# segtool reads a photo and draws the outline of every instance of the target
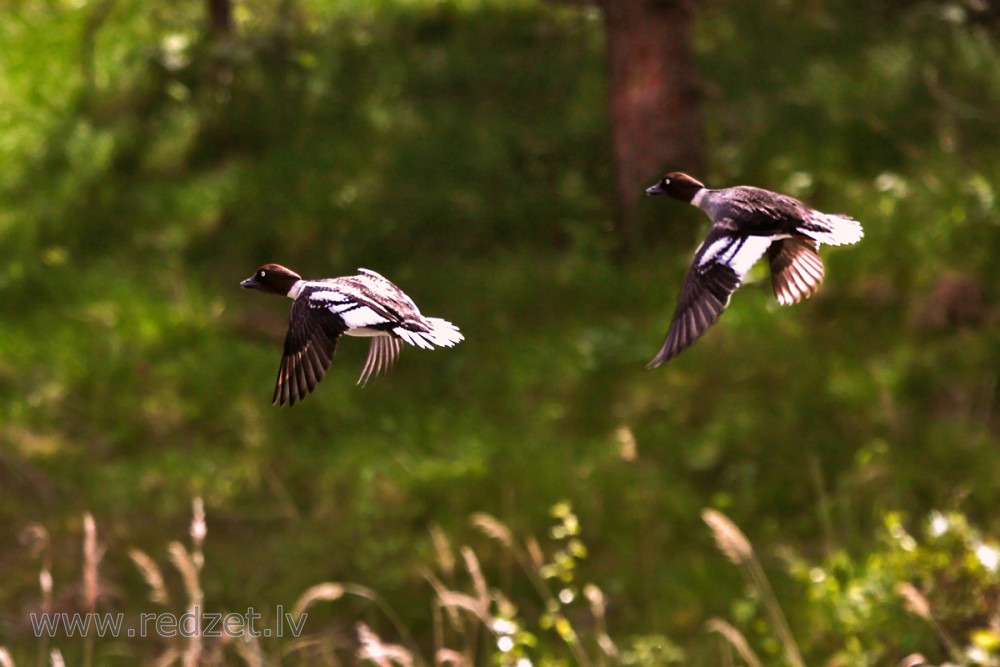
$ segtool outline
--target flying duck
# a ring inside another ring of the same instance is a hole
[[[284,347],[273,399],[273,404],[292,406],[314,390],[325,374],[333,359],[338,339],[342,334],[371,338],[369,352],[357,384],[364,385],[373,375],[388,372],[398,356],[403,342],[422,348],[451,347],[465,339],[456,326],[442,319],[423,316],[413,301],[393,283],[374,271],[360,268],[357,275],[313,280],[306,280],[286,267],[274,263],[264,265],[239,284],[244,288],[287,296],[293,300]]]
[[[696,251],[679,296],[678,304],[663,346],[647,367],[654,368],[676,356],[688,347],[714,323],[728,305],[731,296],[752,266],[766,253],[770,264],[772,286],[779,305],[790,305],[810,296],[816,291],[824,277],[824,265],[818,254],[819,244],[844,245],[857,243],[863,236],[862,226],[855,220],[845,215],[821,213],[791,197],[756,187],[742,186],[713,190],[687,174],[673,171],[645,191],[650,195],[665,195],[700,208],[709,216],[712,222],[708,235]]]

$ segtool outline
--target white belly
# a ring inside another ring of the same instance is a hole
[[[388,332],[381,330],[365,327],[358,328],[350,329],[345,332],[345,335],[359,337],[367,337],[390,336]]]

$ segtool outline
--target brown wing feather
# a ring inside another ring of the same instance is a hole
[[[772,284],[776,298],[781,305],[790,305],[812,296],[824,279],[824,264],[817,253],[818,245],[814,240],[795,237],[777,241],[768,248],[768,257],[770,261]]]

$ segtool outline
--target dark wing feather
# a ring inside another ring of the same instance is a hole
[[[791,305],[811,296],[818,288],[824,278],[824,264],[817,253],[818,243],[814,240],[795,237],[776,241],[769,247],[767,252],[771,269],[772,284],[776,298],[781,305]]]
[[[316,386],[323,378],[333,359],[338,338],[347,329],[339,316],[325,308],[311,307],[307,299],[300,298],[293,301],[289,321],[289,328],[285,339],[283,356],[280,366],[273,399],[273,404],[292,406],[314,390]]]
[[[741,285],[743,277],[752,265],[764,252],[771,239],[759,236],[738,236],[721,226],[712,228],[705,240],[696,252],[690,269],[685,279],[670,327],[664,343],[658,354],[647,364],[647,368],[654,368],[674,357],[688,347],[715,322],[728,305],[731,295]]]
[[[656,356],[647,366],[651,368],[657,367],[675,356],[688,347],[716,321],[728,304],[731,294],[741,285],[741,279],[732,269],[725,265],[712,263],[704,271],[692,269],[689,273],[682,290],[678,305],[662,348]]]

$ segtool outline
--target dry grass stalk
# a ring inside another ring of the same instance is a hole
[[[447,608],[450,607],[466,610],[478,618],[485,625],[489,627],[491,620],[488,609],[488,607],[484,607],[477,598],[461,593],[453,591],[442,591],[438,596],[440,605]]]
[[[452,649],[444,648],[439,648],[435,654],[435,664],[439,666],[448,664],[457,666],[458,667],[465,667],[468,663],[462,654]]]
[[[27,547],[32,558],[36,558],[42,555],[48,547],[49,543],[49,535],[47,530],[42,524],[35,522],[31,522],[24,527],[19,536],[19,541]]]
[[[359,660],[370,660],[380,667],[391,667],[396,664],[406,667],[411,667],[414,663],[413,655],[406,649],[400,645],[385,643],[364,623],[359,623],[357,627],[358,637],[360,645],[358,653]]]
[[[9,652],[6,648],[0,648],[0,667],[15,667],[13,660]]]
[[[472,513],[470,520],[473,526],[477,528],[486,536],[499,542],[504,546],[510,549],[514,548],[514,541],[512,533],[508,527],[498,519],[487,513]]]
[[[199,497],[194,497],[192,504],[192,519],[189,530],[192,541],[192,550],[189,554],[180,543],[173,543],[169,546],[177,553],[171,553],[175,558],[175,564],[182,575],[188,596],[188,611],[195,620],[196,626],[190,634],[181,660],[186,667],[197,667],[202,658],[203,640],[201,629],[201,614],[203,610],[204,594],[200,582],[200,573],[204,565],[203,545],[207,532],[207,526],[203,500]]]
[[[934,616],[929,602],[923,594],[914,586],[907,582],[899,582],[895,588],[896,594],[902,597],[907,610],[928,622],[941,641],[947,649],[953,660],[960,664],[964,662],[962,652],[954,641],[947,633]]]
[[[154,663],[157,667],[168,667],[172,665],[180,659],[181,659],[182,655],[181,651],[174,647],[168,647],[156,660]]]
[[[789,662],[796,667],[804,667],[805,663],[782,610],[759,561],[754,556],[748,564],[748,569],[764,604],[764,608],[773,629],[785,650],[785,654]]]
[[[49,551],[49,535],[47,530],[42,524],[33,522],[28,524],[20,533],[19,538],[20,542],[26,545],[32,558],[41,558],[42,564],[39,574],[39,583],[42,597],[41,606],[44,613],[50,613],[53,589],[53,578],[51,572],[51,557]]]
[[[41,564],[39,572],[39,585],[41,593],[41,612],[48,615],[52,610],[54,582],[52,574],[49,532],[41,523],[32,522],[28,524],[19,535],[19,541],[27,547],[32,558],[41,558]],[[48,636],[39,637],[37,660],[36,664],[41,667],[45,664],[48,656],[48,648],[49,640]]]
[[[444,650],[445,644],[445,633],[443,616],[441,606],[435,603],[431,608],[433,635],[434,646],[439,650]]]
[[[436,525],[432,525],[430,529],[431,538],[435,553],[438,566],[443,574],[450,579],[454,577],[455,565],[455,556],[449,539],[442,529]]]
[[[173,541],[168,546],[168,552],[171,561],[180,574],[184,585],[189,604],[199,603],[203,596],[199,579],[199,570],[191,555],[183,544],[177,541]]]
[[[135,548],[129,549],[129,555],[146,582],[150,589],[150,599],[152,602],[164,605],[169,605],[169,597],[161,571],[152,558],[144,552]]]
[[[904,658],[898,663],[897,667],[918,667],[927,664],[926,659],[922,654],[914,653]]]
[[[433,572],[425,568],[421,568],[421,573],[431,586],[438,598],[449,591],[444,584],[435,576]],[[449,616],[449,620],[454,628],[458,628],[460,622],[456,609],[450,606],[444,606]],[[435,608],[440,608],[444,605],[439,605]]]
[[[345,591],[344,586],[338,583],[330,582],[326,582],[312,586],[308,589],[299,597],[294,606],[292,614],[297,619],[302,616],[311,605],[318,601],[333,601],[338,599],[344,595]]]
[[[816,491],[818,505],[817,509],[823,530],[824,542],[824,553],[828,557],[834,552],[833,523],[831,516],[830,504],[825,487],[822,464],[819,457],[814,453],[808,457],[810,476]]]
[[[83,523],[84,536],[83,549],[83,582],[85,607],[90,612],[94,612],[97,606],[98,590],[98,564],[101,558],[97,540],[96,524],[92,515],[88,512],[84,514]]]
[[[804,667],[802,656],[775,595],[749,541],[734,523],[721,513],[707,508],[702,513],[703,520],[708,524],[719,548],[728,559],[738,566],[748,584],[756,590],[762,601],[770,625],[782,645],[788,662],[795,667]]]
[[[608,657],[617,662],[620,654],[616,645],[607,632],[606,615],[606,599],[600,588],[593,584],[586,584],[582,590],[590,605],[591,613],[595,623],[595,631],[598,644],[604,654]]]
[[[292,640],[283,648],[280,655],[273,662],[274,666],[283,664],[282,658],[300,652],[310,651],[308,661],[300,664],[335,665],[342,664],[336,657],[334,648],[335,644],[333,638],[314,636],[304,636]],[[325,659],[317,656],[324,655]]]
[[[745,638],[739,630],[721,619],[713,618],[707,622],[706,627],[708,631],[717,633],[725,639],[731,647],[733,647],[746,663],[751,667],[762,667],[762,663],[750,647]]]
[[[200,584],[200,569],[192,556],[181,543],[176,541],[169,544],[168,551],[172,562],[181,575],[188,598],[188,605],[186,611],[196,624],[195,628],[184,628],[188,641],[182,656],[182,661],[185,667],[196,667],[200,659],[202,648],[202,638],[200,630],[200,616],[202,612],[203,594]]]
[[[754,558],[753,550],[749,541],[739,528],[723,514],[714,510],[707,509],[702,511],[702,517],[711,530],[718,547],[727,558],[736,565],[742,565]]]
[[[47,567],[43,566],[39,573],[39,585],[42,597],[42,608],[43,612],[47,612],[51,610],[51,604],[53,592],[54,582],[51,572]]]
[[[603,593],[600,588],[593,584],[588,584],[584,586],[583,592],[590,605],[591,612],[595,619],[603,621],[605,617],[606,601]]]
[[[83,547],[83,581],[84,605],[88,612],[92,613],[96,610],[99,592],[98,565],[103,554],[98,545],[96,523],[91,513],[87,512],[83,518],[83,530],[84,534]],[[84,638],[83,649],[83,666],[88,667],[92,664],[95,638],[93,632],[87,632]],[[42,583],[43,589],[46,583],[43,579]]]
[[[541,570],[545,562],[544,554],[538,542],[533,536],[529,536],[525,541],[525,543],[531,563],[535,571]]]
[[[53,649],[50,653],[50,662],[52,667],[66,667],[65,661],[61,653],[58,649]]]
[[[467,569],[473,582],[474,587],[480,606],[488,616],[490,600],[488,588],[477,557],[472,549],[467,547],[463,547],[461,553]]]
[[[541,573],[545,565],[545,555],[537,540],[532,536],[528,536],[525,540],[526,553],[517,547],[505,525],[495,519],[483,523],[482,518],[490,515],[479,514],[474,516],[474,523],[481,528],[488,528],[494,531],[500,529],[500,535],[493,535],[497,539],[507,539],[508,548],[519,564],[526,577],[535,589],[548,610],[557,610],[561,608],[561,604],[548,585]],[[476,588],[477,594],[486,612],[489,610],[490,596],[474,553],[469,548],[463,548],[462,552]],[[582,667],[590,667],[590,661],[575,631],[567,622],[567,628],[559,631],[559,635],[573,654],[576,664]],[[449,600],[462,602],[461,598],[452,598],[450,593],[447,598],[441,600],[443,605]],[[489,621],[484,620],[485,624],[490,627]]]
[[[623,461],[632,462],[638,459],[638,455],[637,443],[633,432],[629,426],[622,424],[615,430],[615,437],[619,445],[619,454]]]
[[[199,570],[204,566],[203,553],[202,549],[207,533],[207,527],[206,518],[203,500],[199,497],[195,497],[192,502],[193,508],[192,519],[189,530],[193,547],[192,551],[193,559]]]
[[[265,659],[263,651],[257,638],[251,635],[245,633],[237,639],[234,645],[238,654],[248,667],[264,667],[265,663]]]
[[[904,605],[908,611],[927,621],[933,621],[930,605],[925,596],[911,584],[907,582],[901,582],[896,585],[895,590],[896,594],[902,597],[904,601]]]
[[[720,650],[720,667],[736,667],[732,653],[732,648],[725,640],[720,638],[719,642],[726,650]]]
[[[400,636],[407,643],[412,646],[417,645],[413,638],[412,634],[395,611],[373,590],[367,587],[357,584],[343,583],[344,594],[358,596],[372,601],[386,617]]]

